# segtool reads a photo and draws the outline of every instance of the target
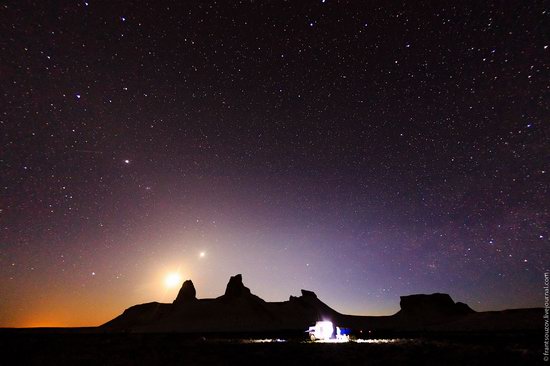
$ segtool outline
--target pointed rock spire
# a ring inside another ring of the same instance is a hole
[[[188,302],[192,301],[197,300],[196,295],[196,291],[194,286],[191,280],[186,280],[183,284],[175,300],[174,299],[174,304],[176,304]]]
[[[246,295],[250,295],[251,293],[250,289],[244,286],[242,281],[242,277],[241,273],[231,277],[227,285],[224,297],[240,297]]]

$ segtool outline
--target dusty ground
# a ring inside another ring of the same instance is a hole
[[[167,365],[235,365],[251,364],[306,365],[491,365],[521,365],[542,364],[542,342],[533,337],[518,336],[441,338],[404,339],[390,343],[313,344],[296,339],[278,343],[257,343],[250,339],[230,340],[192,337],[175,334],[92,334],[70,333],[63,334],[11,332],[0,332],[0,349],[4,365],[133,365],[144,364]]]

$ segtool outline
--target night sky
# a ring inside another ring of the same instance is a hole
[[[0,7],[0,326],[79,326],[105,323],[131,305],[151,301],[172,302],[181,282],[167,286],[166,277],[175,273],[194,282],[199,298],[221,296],[230,275],[242,273],[245,285],[266,301],[283,301],[303,288],[315,291],[320,298],[340,312],[367,315],[391,314],[399,310],[399,295],[444,292],[478,310],[543,306],[543,274],[550,262],[550,164],[549,11],[536,1],[473,2],[303,1],[9,1]]]

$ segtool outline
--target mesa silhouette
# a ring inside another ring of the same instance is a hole
[[[342,314],[321,301],[313,291],[301,290],[302,295],[298,297],[290,296],[289,301],[277,302],[267,302],[252,293],[242,282],[242,274],[230,278],[224,295],[213,299],[197,299],[195,287],[190,279],[184,282],[176,298],[172,304],[154,302],[133,306],[127,309],[119,316],[101,326],[105,331],[144,332],[180,332],[185,333],[303,331],[319,320],[329,320],[338,326],[352,329],[361,334],[380,331],[443,331],[447,332],[460,331],[528,331],[540,329],[543,309],[522,309],[487,312],[476,312],[464,303],[454,302],[448,294],[439,293],[402,296],[400,303],[401,310],[390,316],[359,316]]]

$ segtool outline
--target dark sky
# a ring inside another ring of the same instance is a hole
[[[543,271],[548,270],[550,225],[549,12],[543,2],[521,1],[430,2],[346,1],[9,1],[0,7],[0,170],[0,326],[95,325],[105,322],[133,304],[150,301],[172,301],[178,289],[163,282],[170,273],[194,280],[200,298],[220,296],[230,275],[242,272],[245,284],[264,299],[281,301],[307,287],[338,311],[359,314],[390,314],[398,310],[400,294],[445,292],[479,310],[542,306]]]

